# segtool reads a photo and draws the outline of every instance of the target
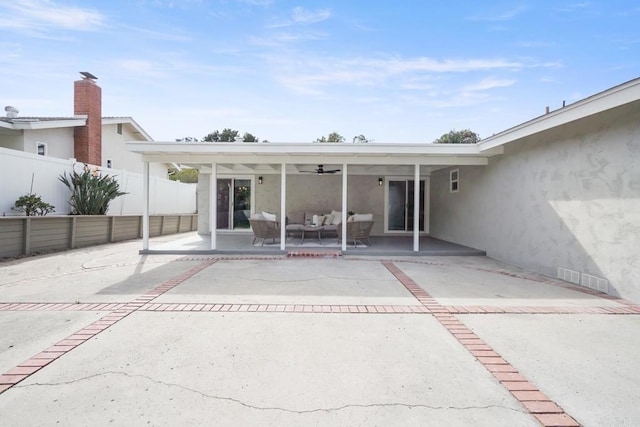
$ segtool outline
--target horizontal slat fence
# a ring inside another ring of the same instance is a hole
[[[12,257],[56,250],[63,250],[140,238],[142,234],[142,216],[136,215],[126,215],[124,216],[70,216],[0,217],[0,258]],[[193,231],[197,230],[197,214],[186,214],[184,215],[150,215],[150,236],[156,236]]]

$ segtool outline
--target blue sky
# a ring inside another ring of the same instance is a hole
[[[182,0],[73,1],[67,0],[0,0],[0,104],[16,106],[24,116],[70,116],[73,111],[73,81],[79,78],[79,70],[95,73],[103,92],[103,116],[132,116],[156,141],[170,141],[184,136],[202,137],[213,130],[228,127],[274,142],[310,142],[335,130],[349,141],[359,133],[376,142],[429,142],[452,129],[470,128],[484,138],[543,114],[546,106],[554,109],[640,76],[640,1],[603,0],[599,1],[392,1]]]

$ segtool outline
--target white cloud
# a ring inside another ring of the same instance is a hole
[[[491,78],[487,78],[477,83],[465,86],[460,90],[463,92],[473,92],[484,91],[496,88],[507,87],[511,86],[516,83],[516,80],[502,79]]]
[[[499,12],[493,13],[489,13],[481,15],[477,15],[469,17],[468,19],[474,21],[493,21],[491,22],[500,21],[507,21],[513,19],[525,11],[527,7],[523,5],[507,10]]]
[[[332,15],[328,9],[324,9],[313,11],[307,10],[301,7],[297,7],[293,9],[292,18],[293,16],[293,22],[297,24],[312,24],[320,22],[327,19]]]
[[[5,18],[0,18],[0,28],[29,31],[36,33],[41,33],[47,29],[59,29],[77,31],[91,31],[104,26],[106,22],[106,17],[97,11],[86,8],[59,5],[49,0],[21,0],[23,1],[3,2],[0,6],[0,10],[4,9]]]
[[[293,9],[290,17],[286,19],[277,21],[267,26],[267,28],[277,28],[288,27],[294,25],[310,25],[318,23],[328,19],[332,15],[329,9],[323,9],[312,11],[301,7],[297,7]]]

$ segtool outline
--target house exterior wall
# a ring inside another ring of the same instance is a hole
[[[24,143],[22,151],[30,153],[37,154],[37,143],[40,142],[47,144],[47,156],[64,159],[74,158],[74,148],[73,146],[74,128],[70,127],[68,128],[60,128],[38,129],[24,131]]]
[[[142,155],[126,150],[125,141],[141,140],[139,134],[133,133],[130,124],[122,123],[122,134],[118,134],[117,129],[117,124],[102,125],[102,166],[106,167],[108,158],[112,160],[112,168],[124,170],[136,173],[143,173]],[[165,165],[161,163],[150,163],[150,176],[154,176],[162,178],[167,178],[167,169]]]
[[[596,281],[601,291],[640,301],[640,161],[640,101],[639,101],[541,133],[505,146],[504,155],[491,158],[488,167],[459,167],[460,188],[458,193],[449,193],[449,168],[432,173],[431,194],[431,233],[434,237],[485,250],[490,257],[556,278],[560,269],[567,269],[577,274],[560,277],[591,286],[590,276],[606,279],[609,283]]]
[[[24,151],[24,138],[23,131],[0,131],[0,148],[4,148],[22,151]]]

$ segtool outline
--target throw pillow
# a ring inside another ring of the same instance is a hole
[[[342,219],[342,212],[338,211],[332,211],[331,215],[332,219],[330,224],[333,225],[337,225],[341,223]]]
[[[272,221],[277,221],[277,218],[275,214],[273,214],[266,212],[263,211],[262,214],[265,220]]]

